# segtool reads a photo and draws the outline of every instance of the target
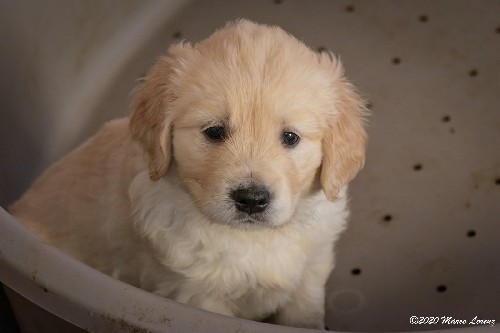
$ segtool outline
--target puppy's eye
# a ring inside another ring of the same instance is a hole
[[[282,142],[288,147],[293,147],[297,145],[300,140],[300,137],[296,134],[292,132],[284,132],[282,135]]]
[[[204,130],[205,135],[209,138],[213,140],[223,140],[225,136],[225,131],[224,127],[220,126],[213,126],[215,127],[210,127]]]

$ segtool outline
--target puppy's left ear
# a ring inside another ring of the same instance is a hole
[[[160,58],[146,76],[140,86],[138,86],[134,92],[131,107],[131,114],[129,128],[133,139],[138,140],[147,156],[150,179],[154,181],[159,180],[167,171],[171,158],[171,129],[174,116],[171,105],[177,97],[173,87],[173,80],[182,63],[182,56],[192,47],[188,44],[178,44],[171,47],[167,56]]]
[[[345,79],[341,63],[331,54],[329,59],[325,53],[320,56],[321,62],[329,61],[329,68],[332,72],[334,79],[332,86],[334,90],[334,111],[329,120],[327,131],[322,140],[323,156],[320,179],[321,185],[328,200],[333,201],[337,199],[340,189],[353,179],[358,172],[364,165],[367,136],[364,126],[364,117],[366,114],[366,109],[362,100],[357,93],[352,84]]]

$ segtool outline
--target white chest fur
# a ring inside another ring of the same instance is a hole
[[[300,206],[293,222],[277,229],[262,228],[245,230],[229,226],[211,223],[197,210],[191,198],[174,177],[163,179],[154,183],[149,181],[147,173],[143,171],[133,179],[129,191],[134,217],[135,229],[147,238],[151,243],[156,256],[164,268],[164,272],[143,272],[144,275],[156,276],[154,292],[172,298],[184,303],[219,312],[253,319],[257,319],[269,314],[286,301],[289,295],[299,283],[309,260],[319,249],[332,242],[336,235],[343,229],[346,213],[332,215],[338,217],[338,221],[328,221],[325,217],[331,215],[331,209],[345,212],[345,202],[334,205],[314,197]]]

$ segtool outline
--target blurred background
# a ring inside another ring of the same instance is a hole
[[[196,43],[229,21],[242,17],[262,23],[279,25],[318,52],[330,50],[341,57],[349,77],[365,99],[372,114],[369,120],[369,143],[366,167],[350,186],[352,216],[349,227],[337,247],[337,266],[328,283],[327,308],[327,327],[334,331],[407,331],[460,327],[464,325],[415,326],[410,324],[410,316],[449,316],[459,319],[500,319],[500,0],[357,0],[303,0],[87,1],[34,1],[18,0],[0,2],[0,205],[6,209],[47,166],[94,133],[107,120],[128,115],[129,93],[159,56],[165,53],[169,45],[184,40]],[[5,297],[0,296],[0,332],[16,332],[16,327]]]

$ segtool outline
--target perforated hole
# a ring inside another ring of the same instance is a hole
[[[345,7],[345,11],[351,13],[355,11],[355,7],[352,5],[348,5]]]
[[[495,183],[496,185],[500,185],[500,177],[499,177],[495,179]]]
[[[500,26],[496,28],[495,31],[497,34],[500,34]]]
[[[474,230],[469,230],[467,233],[467,237],[472,238],[476,236],[476,231]]]
[[[274,0],[274,3],[277,5],[279,5],[283,3],[283,0]]]
[[[413,168],[414,171],[421,171],[423,169],[423,165],[420,163],[418,163],[414,165]]]
[[[478,72],[476,69],[473,69],[469,71],[469,75],[470,77],[474,77],[478,76],[479,73]]]
[[[450,122],[451,118],[450,116],[446,115],[444,116],[443,116],[441,120],[445,123]]]
[[[393,58],[392,59],[392,64],[397,65],[401,63],[401,59],[399,57],[395,57]]]
[[[451,127],[453,128],[450,128],[450,133],[453,134],[455,133],[455,128]]]
[[[355,268],[351,270],[351,274],[355,276],[360,275],[361,273],[361,269],[359,268]]]
[[[428,16],[426,15],[420,15],[419,17],[419,21],[423,23],[428,21]]]
[[[438,285],[436,289],[438,291],[436,292],[443,293],[448,290],[447,289],[446,285]]]
[[[384,222],[388,222],[392,221],[393,217],[391,214],[387,214],[385,215],[384,215],[382,219],[383,219]]]
[[[173,36],[174,39],[178,39],[182,37],[182,32],[178,30],[174,32],[172,36]]]

